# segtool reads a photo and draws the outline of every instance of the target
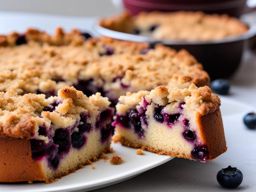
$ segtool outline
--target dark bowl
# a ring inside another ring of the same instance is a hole
[[[140,12],[151,11],[181,11],[179,10],[188,11],[202,11],[208,13],[219,13],[224,14],[222,13],[228,14],[232,16],[239,17],[243,13],[244,9],[246,6],[246,0],[156,0],[123,0],[123,3],[126,10],[133,14],[136,14]]]
[[[105,28],[99,25],[97,25],[96,29],[99,34],[113,38],[123,40],[141,42],[147,42],[153,44],[159,43],[164,45],[170,47],[177,49],[177,50],[184,49],[188,50],[199,62],[203,64],[204,68],[210,75],[211,79],[222,78],[228,78],[232,76],[236,72],[239,67],[244,51],[245,47],[245,43],[250,39],[256,34],[256,26],[248,26],[249,28],[248,32],[240,36],[234,37],[226,38],[222,40],[203,42],[193,41],[194,42],[184,41],[179,41],[163,40],[157,41],[150,37],[143,36],[130,34],[116,31]]]

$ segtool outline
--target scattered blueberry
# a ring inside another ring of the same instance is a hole
[[[241,171],[238,169],[234,167],[228,166],[229,167],[220,170],[217,175],[217,180],[220,185],[225,188],[231,189],[235,189],[236,188],[241,184],[243,179],[243,175]]]
[[[107,123],[111,121],[113,117],[113,112],[111,108],[109,108],[101,112],[97,120],[96,125],[97,128],[101,128],[105,126],[106,124]]]
[[[214,80],[211,84],[211,86],[214,92],[221,95],[228,95],[229,93],[230,88],[230,84],[228,80],[222,79],[216,79],[218,80]]]
[[[206,161],[208,158],[209,153],[208,150],[207,146],[203,145],[198,145],[200,146],[196,146],[191,152],[192,157],[195,159],[202,161]]]
[[[87,114],[83,113],[81,113],[80,116],[80,121],[78,127],[79,133],[81,133],[90,132],[91,128],[91,124],[87,123]]]
[[[243,121],[247,128],[250,129],[256,129],[256,113],[252,112],[251,112],[249,113],[248,113],[244,116]]]
[[[25,35],[19,35],[17,39],[16,40],[16,45],[22,45],[27,43],[27,40]]]
[[[196,138],[196,133],[193,131],[189,130],[185,130],[183,133],[183,137],[188,141],[194,141]]]
[[[183,122],[184,127],[187,128],[188,128],[190,124],[188,119],[184,119]]]
[[[155,25],[151,25],[148,30],[150,31],[148,32],[152,32],[156,30],[159,26],[158,24],[153,24]]]
[[[70,138],[70,134],[68,129],[67,129],[60,128],[55,131],[55,134],[53,138],[54,143],[58,145],[59,154],[66,153],[69,151],[71,144]]]
[[[92,35],[90,33],[86,32],[82,32],[81,34],[86,40],[92,37]]]
[[[164,117],[161,113],[163,108],[161,107],[157,107],[156,109],[155,107],[154,114],[154,119],[158,122],[163,123],[164,121]]]
[[[73,147],[77,149],[79,149],[85,144],[86,140],[85,136],[82,134],[78,132],[73,132],[71,136],[71,140],[72,146]]]
[[[57,153],[55,156],[51,156],[47,158],[49,166],[53,168],[53,169],[57,169],[60,161],[59,155],[58,157]]]

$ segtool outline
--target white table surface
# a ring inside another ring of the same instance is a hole
[[[96,21],[96,18],[68,17],[43,15],[19,13],[0,12],[0,34],[15,31],[23,32],[29,27],[36,27],[52,33],[56,27],[61,26],[68,30],[76,28],[93,32],[93,26]],[[170,191],[170,182],[168,182],[168,173],[180,168],[182,169],[189,168],[193,163],[193,166],[198,166],[197,163],[178,159],[174,159],[174,160],[139,176],[135,178],[117,185],[111,186],[111,187],[99,190],[100,191],[116,191],[120,192],[127,191]],[[256,108],[256,56],[247,51],[244,56],[242,64],[239,70],[231,80],[232,85],[230,98],[246,103]],[[194,189],[190,187],[193,186],[193,180],[200,180],[200,178],[196,178],[196,175],[184,175],[178,174],[176,183],[178,191],[186,191],[190,189],[197,191],[197,185]],[[213,191],[222,190],[217,187],[213,187],[214,183],[212,183],[209,190]],[[242,191],[256,191],[256,187],[252,188],[241,188]],[[187,181],[192,182],[189,185],[182,183],[181,177],[185,177]],[[207,186],[201,189],[201,191],[207,191]],[[255,178],[255,185],[256,185],[256,175]],[[161,176],[165,174],[165,178]],[[252,152],[256,154],[256,151]]]

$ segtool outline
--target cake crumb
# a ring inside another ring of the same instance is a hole
[[[137,149],[136,152],[137,155],[144,155],[144,151],[141,149]]]
[[[114,165],[119,165],[123,163],[123,159],[119,156],[118,155],[114,155],[114,157],[113,155],[110,161],[111,164]]]
[[[112,137],[112,141],[115,143],[117,143],[121,140],[121,136],[119,135],[115,135]]]

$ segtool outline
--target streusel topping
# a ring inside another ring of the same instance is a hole
[[[0,47],[0,91],[7,91],[19,94],[31,93],[49,93],[49,95],[55,95],[57,91],[64,86],[69,85],[76,85],[79,80],[86,80],[93,79],[97,85],[110,90],[120,89],[120,87],[115,88],[115,81],[119,80],[126,85],[126,91],[135,91],[143,89],[151,89],[159,85],[167,84],[171,78],[188,78],[194,83],[200,86],[208,84],[209,80],[207,73],[202,70],[202,66],[188,53],[184,50],[177,52],[173,50],[162,46],[158,46],[153,49],[148,48],[146,44],[141,44],[129,42],[125,42],[104,38],[100,38],[83,41],[82,36],[77,34],[77,31],[73,31],[73,35],[74,39],[71,39],[71,32],[64,35],[59,28],[54,36],[50,36],[42,32],[37,32],[33,29],[33,34],[38,34],[31,37],[31,29],[26,33],[27,43],[15,47],[10,41],[8,46],[4,46]],[[11,35],[4,38],[9,39]],[[5,45],[6,42],[1,44]]]
[[[179,103],[184,102],[191,109],[193,109],[203,115],[216,111],[220,105],[220,100],[218,96],[212,92],[208,86],[198,87],[193,84],[189,83],[181,83],[181,81],[175,84],[171,82],[168,86],[160,86],[150,91],[140,91],[136,93],[127,93],[127,95],[119,97],[119,102],[116,107],[119,114],[124,114],[132,108],[133,108],[141,102],[145,102],[143,98],[149,103],[153,102],[161,106],[164,106],[170,103]]]
[[[129,14],[125,13],[121,15],[110,18],[104,19],[101,21],[101,25],[108,28],[119,31],[143,35],[150,36],[157,39],[177,40],[194,41],[207,41],[218,40],[223,39],[227,37],[238,36],[248,31],[248,27],[243,23],[237,19],[230,17],[226,15],[211,15],[205,14],[201,12],[177,12],[169,13],[152,12],[148,13],[141,13],[135,16],[130,16]]]
[[[21,138],[29,138],[35,136],[37,130],[40,125],[60,127],[67,127],[75,123],[79,116],[82,112],[89,114],[92,118],[90,118],[93,124],[96,120],[96,114],[98,114],[103,110],[107,108],[110,104],[107,98],[101,97],[99,93],[89,97],[85,96],[82,92],[75,89],[71,87],[66,87],[58,91],[58,96],[46,98],[44,94],[35,94],[31,93],[20,96],[20,95],[13,96],[8,94],[8,92],[0,92],[0,135]],[[53,105],[53,102],[56,108],[48,111],[49,106]]]

